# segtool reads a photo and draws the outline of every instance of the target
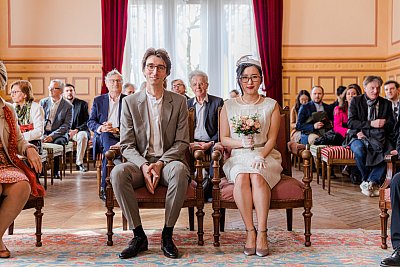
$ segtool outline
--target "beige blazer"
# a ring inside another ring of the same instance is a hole
[[[146,89],[124,98],[122,105],[120,131],[121,137],[120,142],[122,155],[129,161],[139,167],[148,162],[147,158],[150,136],[149,113],[148,113]],[[170,91],[165,90],[163,95],[161,125],[161,131],[163,143],[163,149],[164,153],[160,159],[167,164],[172,161],[180,161],[186,164],[185,153],[189,146],[188,117],[187,101],[185,97]]]
[[[8,153],[8,142],[10,133],[10,129],[5,119],[3,107],[6,105],[13,111],[15,119],[15,121],[18,121],[17,116],[13,107],[12,104],[7,103],[4,99],[0,97],[0,138],[5,151],[11,162],[11,160]],[[19,129],[19,127],[17,124],[17,140],[18,152],[16,152],[20,155],[26,156],[26,149],[29,147],[36,147],[33,145],[28,143],[24,138]]]

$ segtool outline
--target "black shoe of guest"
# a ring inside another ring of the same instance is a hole
[[[132,258],[133,257],[137,256],[138,253],[143,251],[147,251],[148,249],[148,241],[147,237],[142,237],[136,236],[129,242],[128,247],[123,250],[119,255],[119,258],[124,259]]]
[[[101,200],[106,201],[106,193],[104,189],[105,188],[101,188],[100,192],[100,196],[99,196]]]
[[[81,165],[77,165],[77,168],[79,168],[79,171],[82,172],[87,172],[87,169],[82,165],[84,164],[79,164]]]
[[[383,267],[390,266],[400,266],[400,247],[396,248],[390,257],[386,258],[381,261],[381,265],[379,266],[385,266]]]
[[[56,172],[54,175],[54,179],[61,179],[60,174],[60,172]]]
[[[165,256],[169,258],[178,258],[179,252],[178,254],[178,250],[173,241],[172,236],[166,235],[167,236],[163,236],[161,242],[161,248]]]

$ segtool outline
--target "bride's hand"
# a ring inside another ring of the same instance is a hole
[[[254,159],[254,160],[251,165],[252,168],[258,169],[262,169],[267,167],[267,162],[266,164],[265,158],[264,158],[260,156],[256,156]]]
[[[250,148],[254,146],[254,141],[253,136],[249,135],[244,135],[241,140],[242,142],[242,147],[245,148]]]

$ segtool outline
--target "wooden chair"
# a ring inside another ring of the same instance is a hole
[[[305,228],[305,246],[310,246],[311,224],[312,191],[310,185],[312,181],[310,167],[311,154],[309,150],[305,150],[302,154],[304,170],[304,175],[302,182],[292,177],[290,154],[288,151],[287,143],[290,138],[289,110],[287,107],[281,110],[281,122],[277,141],[276,148],[282,155],[282,168],[283,166],[282,178],[278,184],[272,189],[271,196],[270,209],[286,209],[287,221],[287,227],[288,231],[292,231],[293,208],[304,207],[303,213]],[[238,209],[233,198],[233,192],[234,184],[229,182],[225,179],[221,183],[220,168],[223,162],[221,151],[215,149],[212,155],[214,161],[213,165],[214,169],[214,176],[212,180],[213,184],[213,201],[212,205],[213,209],[214,237],[214,246],[220,246],[220,230],[224,232],[225,212],[226,209]]]
[[[62,145],[59,145],[51,143],[44,143],[43,145],[43,149],[47,151],[48,155],[49,162],[51,169],[51,185],[53,185],[53,179],[55,174],[54,171],[54,158],[57,157],[61,157],[59,162],[60,164],[60,170],[59,168],[60,174],[60,180],[62,180],[63,174],[64,151],[64,149]]]
[[[381,229],[381,249],[387,249],[387,240],[388,234],[387,236],[388,219],[389,217],[388,210],[391,209],[390,192],[390,183],[392,178],[396,172],[396,163],[399,163],[398,156],[392,155],[386,155],[385,160],[387,164],[386,178],[384,183],[382,185],[379,190],[379,207],[381,211],[380,213]]]
[[[35,223],[36,229],[35,233],[36,237],[36,247],[41,247],[42,243],[41,238],[42,234],[41,229],[42,231],[42,220],[43,214],[42,209],[44,206],[44,197],[35,197],[31,195],[28,200],[23,209],[24,210],[34,208],[35,210],[34,214],[35,218]],[[14,222],[9,226],[8,231],[8,235],[13,235],[14,229]],[[38,178],[37,179],[37,183],[40,184],[40,182]]]
[[[185,200],[183,206],[188,208],[189,218],[189,228],[192,232],[194,229],[194,207],[198,208],[196,213],[198,228],[198,245],[203,245],[204,243],[203,237],[204,201],[204,196],[202,184],[203,180],[202,174],[204,158],[204,153],[202,150],[188,151],[186,156],[189,158],[190,171],[192,176],[192,181],[188,186]],[[108,238],[107,245],[112,247],[113,243],[112,237],[113,233],[112,231],[113,227],[114,207],[119,207],[118,203],[115,198],[110,180],[110,174],[113,167],[116,154],[116,150],[110,150],[106,152],[107,163],[106,194],[106,206],[107,210],[106,214],[107,218],[107,234]],[[145,186],[137,189],[135,189],[136,197],[138,202],[139,208],[148,209],[161,209],[165,208],[165,198],[167,190],[167,187],[158,184],[154,194],[149,193]],[[193,142],[194,120],[194,109],[188,111],[190,112],[188,118],[190,138],[190,142]]]
[[[298,168],[300,171],[301,165],[302,152],[306,149],[306,145],[298,143],[291,141],[290,140],[287,144],[289,153],[291,153],[293,165],[294,165],[295,168],[297,163],[298,164]]]

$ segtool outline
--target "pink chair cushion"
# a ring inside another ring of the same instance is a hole
[[[281,179],[276,186],[272,189],[272,193],[271,200],[293,200],[304,199],[304,192],[303,194],[304,187],[303,183],[296,179],[283,174]],[[226,178],[222,178],[220,183],[221,195],[221,200],[234,201],[233,194],[233,189],[235,184],[228,182]]]
[[[385,201],[390,202],[390,188],[386,188],[385,191]]]
[[[149,192],[145,186],[135,189],[136,197],[139,202],[144,201],[153,200],[156,202],[165,202],[165,199],[167,191],[167,187],[160,185],[156,188],[154,195]],[[194,199],[195,197],[195,192],[197,184],[193,179],[191,182],[188,186],[186,195],[186,199]]]
[[[348,148],[347,148],[340,146],[334,146],[330,147],[326,147],[321,150],[321,158],[322,160],[333,159],[354,159],[354,155],[352,151]]]

